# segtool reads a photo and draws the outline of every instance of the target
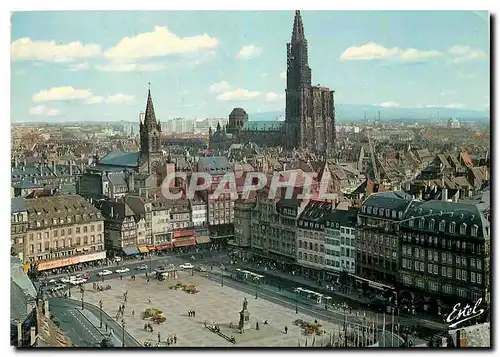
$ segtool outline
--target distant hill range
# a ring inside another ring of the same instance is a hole
[[[375,120],[378,116],[380,110],[380,117],[381,121],[394,120],[438,120],[438,114],[440,119],[455,118],[470,121],[489,121],[490,114],[489,110],[480,111],[464,109],[439,107],[413,108],[389,107],[385,107],[370,105],[344,104],[336,104],[336,119],[341,122],[350,121],[363,121],[365,117],[365,111],[367,120]],[[274,121],[279,119],[284,120],[284,112],[274,111],[272,112],[266,112],[249,114],[249,119],[253,121]]]

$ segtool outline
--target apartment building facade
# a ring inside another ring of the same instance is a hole
[[[102,214],[93,206],[82,197],[77,195],[61,196],[42,197],[24,200],[27,209],[28,225],[24,244],[23,261],[25,268],[34,271],[44,271],[97,260],[106,259],[106,254],[104,240],[104,220]]]
[[[364,200],[357,218],[358,228],[356,274],[360,277],[392,286],[397,283],[400,266],[400,248],[399,224],[404,218],[405,213],[415,205],[421,203],[411,196],[401,191],[386,192],[374,193]]]
[[[490,269],[490,224],[488,216],[482,208],[482,204],[474,202],[462,203],[454,203],[434,200],[426,202],[408,211],[405,216],[406,220],[401,225],[402,242],[400,280],[404,293],[402,298],[409,300],[419,308],[426,309],[437,306],[430,303],[439,300],[446,300],[452,305],[457,302],[466,301],[473,304],[481,297],[486,303],[490,301],[491,274]]]
[[[311,279],[322,280],[325,278],[325,225],[327,217],[331,214],[332,208],[332,204],[328,202],[314,201],[310,201],[304,209],[297,222],[297,263],[300,268],[299,273]]]

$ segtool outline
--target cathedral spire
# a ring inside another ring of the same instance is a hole
[[[152,126],[156,126],[157,123],[156,120],[153,103],[151,95],[150,88],[148,88],[148,93],[147,104],[145,112],[144,123],[147,127]]]
[[[304,40],[305,40],[304,30],[301,15],[300,10],[296,10],[295,15],[293,29],[291,43],[298,42]]]

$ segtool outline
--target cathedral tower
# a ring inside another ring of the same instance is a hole
[[[284,144],[288,149],[297,148],[308,150],[327,155],[333,153],[335,137],[335,119],[333,93],[329,88],[311,85],[311,70],[308,63],[308,45],[300,11],[296,11],[294,21],[291,40],[287,45],[287,78],[285,123],[286,121],[286,136]]]

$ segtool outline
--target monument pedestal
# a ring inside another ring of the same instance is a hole
[[[243,310],[239,312],[240,316],[239,323],[239,328],[241,331],[248,330],[251,328],[250,321],[250,313],[247,311],[249,310]]]

